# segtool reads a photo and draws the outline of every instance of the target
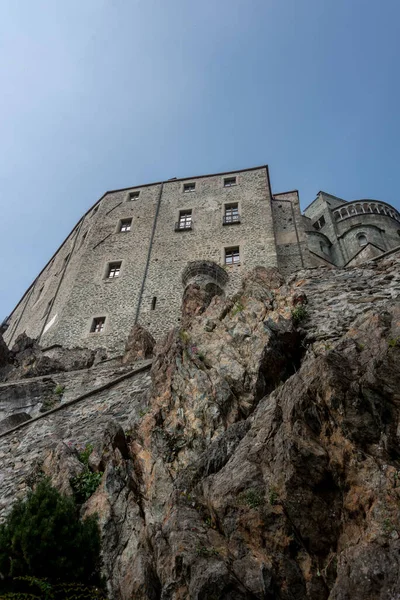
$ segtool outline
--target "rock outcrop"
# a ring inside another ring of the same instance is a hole
[[[137,361],[146,359],[152,357],[155,344],[155,340],[149,332],[145,328],[138,324],[133,326],[133,327],[128,337],[125,348],[125,352],[122,358],[122,363],[125,364],[133,363]]]
[[[361,269],[334,272],[323,269],[302,272],[285,283],[276,270],[256,269],[245,277],[241,291],[230,300],[217,295],[207,299],[193,289],[185,295],[183,327],[173,330],[154,350],[151,387],[144,407],[132,411],[122,424],[112,419],[94,441],[89,467],[103,474],[100,486],[82,507],[82,514],[98,513],[102,537],[104,568],[110,598],[125,600],[274,600],[394,600],[400,597],[400,305],[400,259],[392,256]],[[75,454],[54,443],[44,457],[44,466],[57,486],[70,493],[65,483],[81,468]]]

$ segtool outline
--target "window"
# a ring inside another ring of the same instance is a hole
[[[133,201],[138,199],[140,195],[140,191],[134,191],[129,193],[128,200]]]
[[[326,221],[325,220],[324,216],[321,216],[313,225],[313,227],[317,230],[321,229],[325,224]]]
[[[151,310],[155,310],[156,307],[157,297],[153,297],[152,300],[151,306]]]
[[[119,233],[120,232],[129,232],[131,229],[132,219],[124,219],[120,221]]]
[[[234,177],[230,177],[224,178],[224,187],[231,187],[236,185],[237,183],[236,176]]]
[[[122,261],[118,262],[109,263],[108,268],[107,274],[107,278],[110,279],[116,278],[120,276],[121,267]]]
[[[106,317],[98,317],[93,319],[91,328],[91,332],[94,333],[100,333],[104,331]]]
[[[231,248],[225,249],[225,265],[232,265],[239,264],[240,260],[239,247],[233,247],[235,248]]]
[[[366,246],[368,242],[367,238],[365,234],[359,234],[357,237],[360,247]]]
[[[185,193],[188,192],[194,192],[195,190],[195,182],[191,182],[189,183],[185,183],[183,186],[183,190]]]
[[[190,209],[186,210],[180,211],[179,216],[179,222],[175,224],[175,229],[176,231],[187,230],[191,230],[192,228],[192,210]]]
[[[238,206],[238,202],[233,204],[229,204],[225,205],[225,212],[223,220],[223,224],[225,225],[237,223],[240,223],[240,218]]]

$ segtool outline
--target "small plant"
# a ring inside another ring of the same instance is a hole
[[[101,472],[92,472],[87,468],[79,474],[71,479],[71,485],[73,489],[76,501],[78,504],[82,504],[87,501],[90,497],[96,490],[100,484],[103,473]]]
[[[269,502],[271,506],[273,506],[277,504],[278,496],[277,490],[273,487],[271,487],[269,494]]]
[[[65,390],[65,386],[60,384],[58,384],[54,390],[54,393],[58,396],[62,396],[64,394]]]
[[[305,319],[308,315],[307,308],[303,305],[298,305],[297,307],[293,309],[291,314],[293,323],[296,325],[298,324]]]
[[[95,492],[101,481],[103,473],[101,472],[94,472],[90,470],[89,463],[89,457],[93,450],[93,446],[91,444],[87,444],[84,450],[79,453],[78,456],[79,461],[85,466],[84,470],[70,480],[71,486],[73,489],[75,497],[77,503],[82,504]]]
[[[188,344],[190,340],[190,334],[185,330],[180,330],[179,333],[179,337],[183,344]]]
[[[80,462],[86,466],[88,466],[89,462],[89,458],[93,450],[93,446],[92,444],[88,444],[84,447],[86,448],[78,454],[78,458]]]
[[[232,316],[234,316],[238,313],[243,311],[245,307],[244,306],[240,301],[237,301],[234,306],[232,310]]]
[[[388,346],[393,348],[399,345],[400,345],[400,338],[393,338],[388,340]]]
[[[148,414],[150,409],[148,408],[144,408],[146,409],[140,409],[138,413],[141,418],[145,416],[147,414]]]
[[[393,523],[389,518],[385,518],[383,522],[383,531],[386,535],[390,535],[395,529],[395,527]]]
[[[239,500],[241,504],[247,504],[250,508],[255,509],[259,507],[263,504],[264,500],[262,493],[258,490],[254,489],[249,489],[239,495]]]
[[[197,555],[200,556],[207,558],[208,557],[217,556],[219,553],[217,549],[213,547],[208,547],[198,545],[196,551]]]

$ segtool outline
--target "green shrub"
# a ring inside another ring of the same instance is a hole
[[[400,339],[398,338],[393,338],[388,340],[388,346],[391,347],[397,347],[395,346],[400,345]]]
[[[251,488],[243,492],[239,496],[239,502],[242,504],[247,504],[251,508],[256,509],[262,505],[264,501],[263,494],[258,490]]]
[[[54,392],[56,395],[61,396],[62,396],[65,390],[65,386],[60,384],[58,384],[55,389]]]
[[[87,444],[84,450],[79,453],[78,457],[81,463],[85,466],[84,470],[75,477],[71,478],[70,482],[73,489],[76,501],[79,504],[83,504],[95,492],[101,481],[103,473],[101,472],[92,472],[89,466],[89,457],[93,450],[93,446],[91,444]]]
[[[292,320],[295,325],[298,324],[306,318],[308,314],[306,307],[303,305],[298,305],[297,307],[292,310]]]
[[[243,311],[245,307],[244,306],[240,301],[237,301],[234,306],[232,310],[231,315],[234,316],[238,313]]]
[[[100,484],[103,473],[101,472],[92,472],[88,467],[79,474],[71,479],[71,485],[73,489],[76,501],[79,505],[85,503],[96,490]]]
[[[81,522],[79,518],[78,509],[73,499],[61,495],[46,479],[39,482],[35,491],[29,492],[26,499],[17,501],[5,522],[0,527],[0,572],[2,576],[0,583],[0,592],[20,593],[22,582],[28,588],[25,593],[42,598],[59,598],[50,594],[52,584],[80,584],[87,586],[100,584],[100,537],[96,517],[90,517]]]

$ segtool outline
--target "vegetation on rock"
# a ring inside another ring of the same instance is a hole
[[[99,598],[104,597],[98,589],[101,583],[100,572],[100,536],[95,515],[80,521],[77,507],[73,499],[62,495],[45,479],[39,482],[35,491],[29,492],[26,499],[17,501],[4,524],[0,525],[0,586],[1,598],[46,598],[50,599],[67,598]]]

